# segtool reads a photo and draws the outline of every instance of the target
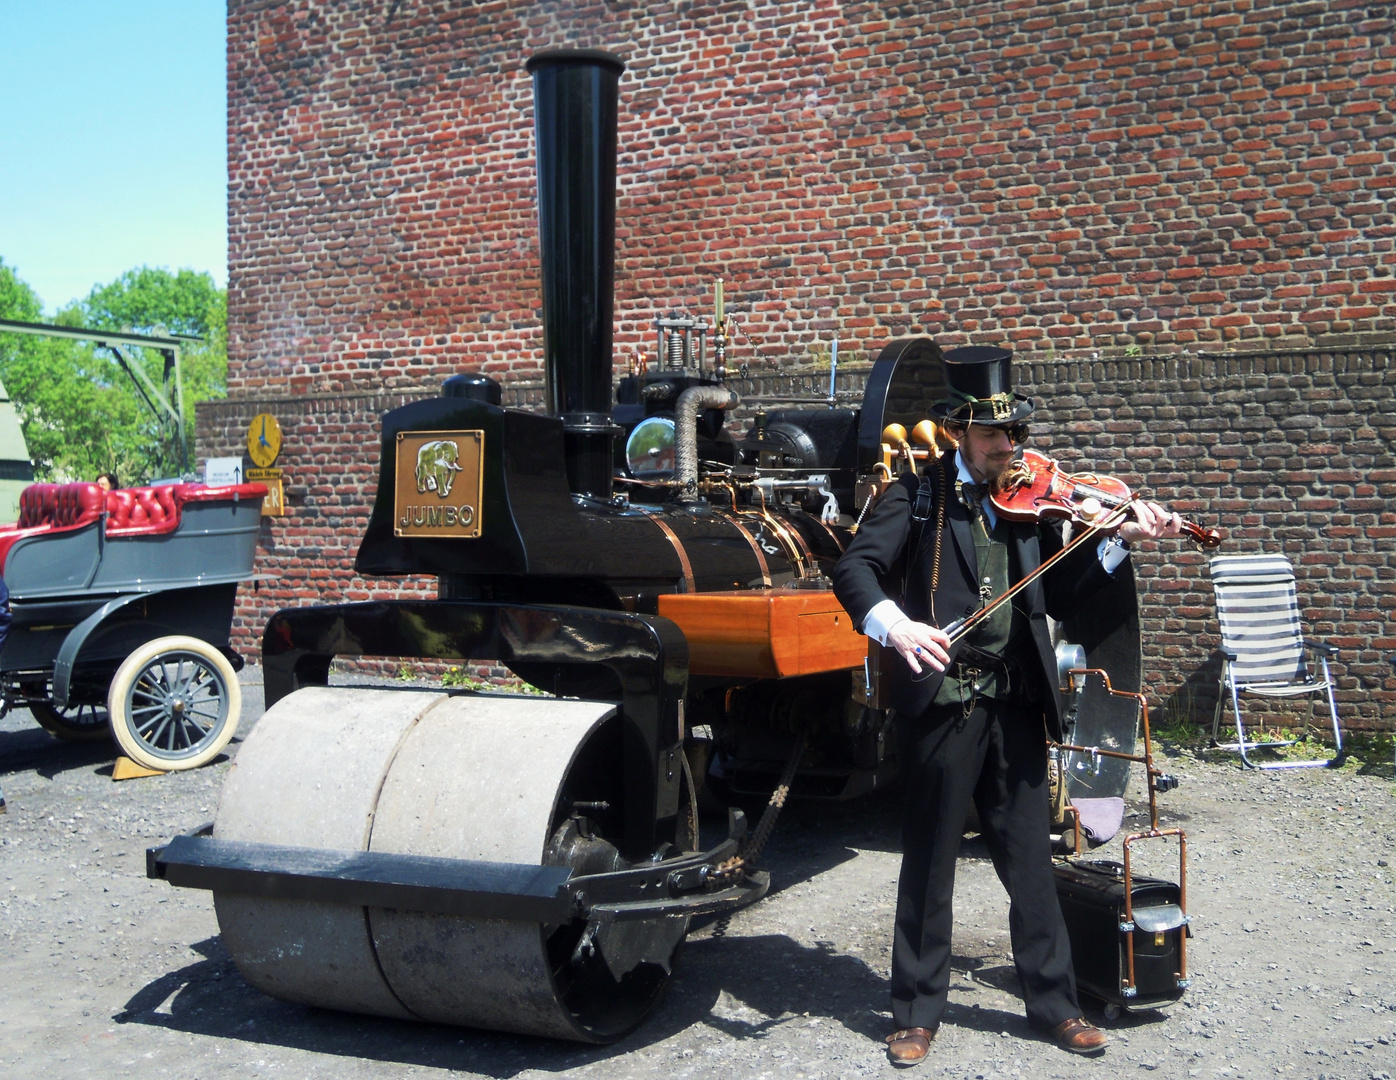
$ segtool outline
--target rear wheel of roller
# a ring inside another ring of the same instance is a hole
[[[313,688],[289,696],[264,715],[244,744],[220,800],[213,834],[220,839],[296,846],[573,867],[579,874],[609,871],[626,866],[607,836],[618,835],[621,808],[620,735],[613,704],[528,698],[477,697],[415,691]],[[564,926],[214,893],[224,943],[248,982],[274,996],[317,1006],[593,1042],[617,1039],[639,1023],[661,993],[688,926],[684,916],[592,925],[578,920]]]

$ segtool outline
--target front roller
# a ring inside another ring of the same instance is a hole
[[[418,691],[309,688],[286,697],[264,715],[240,751],[219,802],[212,835],[220,843],[401,856],[430,860],[474,860],[481,864],[564,868],[582,877],[628,869],[605,833],[620,818],[620,732],[613,704],[549,699],[462,696]],[[594,1042],[616,1039],[638,1024],[661,992],[688,926],[688,912],[657,910],[638,918],[562,917],[552,922],[250,895],[215,887],[215,906],[225,945],[248,982],[277,998],[337,1009]]]

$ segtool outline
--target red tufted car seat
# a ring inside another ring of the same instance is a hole
[[[98,520],[106,505],[101,488],[94,483],[55,484],[35,483],[27,486],[20,495],[20,517],[17,523],[0,531],[0,573],[10,549],[22,538],[81,528]]]
[[[53,524],[58,528],[76,527],[94,520],[105,510],[105,500],[103,490],[96,483],[74,483],[59,486],[54,493],[53,512]]]
[[[156,535],[176,529],[180,518],[178,491],[187,485],[162,485],[157,487],[143,487],[113,490],[107,494],[107,535]]]
[[[54,494],[60,485],[49,483],[34,483],[29,485],[22,491],[20,499],[20,515],[16,527],[20,529],[33,528],[52,524],[53,518]]]
[[[129,489],[115,489],[107,492],[108,530],[125,528],[130,525],[132,513],[136,503],[135,494]]]

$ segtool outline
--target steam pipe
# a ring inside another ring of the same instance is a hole
[[[736,392],[721,386],[702,385],[690,387],[679,394],[675,408],[675,475],[680,484],[678,502],[694,502],[698,500],[697,489],[698,457],[697,446],[697,416],[700,410],[707,408],[732,409],[741,402]]]

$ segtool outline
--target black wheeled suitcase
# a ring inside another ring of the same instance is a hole
[[[1078,989],[1110,1006],[1131,1010],[1161,1006],[1180,999],[1187,987],[1185,936],[1190,932],[1179,885],[1165,880],[1133,875],[1131,903],[1127,920],[1125,867],[1119,862],[1076,860],[1058,863],[1054,868],[1058,898],[1070,939]]]

